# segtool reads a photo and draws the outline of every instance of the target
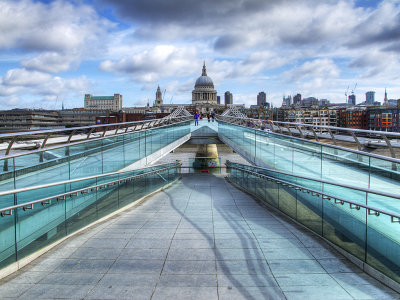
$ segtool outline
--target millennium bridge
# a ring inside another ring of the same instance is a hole
[[[363,131],[358,139],[354,130],[347,135],[335,134],[332,128],[303,129],[297,124],[270,124],[248,119],[232,109],[210,122],[203,120],[195,127],[192,115],[181,108],[166,118],[146,121],[0,135],[3,154],[0,159],[0,284],[1,298],[12,299],[303,299],[398,299],[400,295],[400,160],[395,157],[396,134]],[[390,149],[391,157],[369,153],[360,148],[371,138],[377,144],[379,136]],[[317,140],[330,137],[336,141],[354,139],[358,149],[351,149]],[[310,141],[307,134],[316,138]]]

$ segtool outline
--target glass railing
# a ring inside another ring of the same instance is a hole
[[[296,178],[292,175],[281,173],[273,174],[274,170],[267,170],[239,164],[227,163],[230,170],[229,180],[233,182],[264,202],[276,208],[287,215],[374,268],[387,276],[400,283],[400,218],[399,207],[400,196],[345,186],[304,178]]]
[[[236,150],[241,152],[253,160],[255,164],[296,175],[305,176],[336,183],[351,185],[374,190],[383,190],[389,193],[398,194],[400,182],[400,160],[335,146],[270,132],[263,131],[219,121],[219,136]]]
[[[0,269],[13,263],[96,221],[121,208],[126,206],[176,180],[180,175],[180,163],[172,163],[126,172],[117,172],[56,183],[41,186],[10,191],[0,193]]]
[[[4,191],[26,187],[39,184],[43,184],[107,173],[119,170],[147,156],[190,133],[190,121],[185,121],[151,129],[128,133],[124,133],[108,137],[100,137],[94,140],[80,142],[48,148],[41,150],[32,151],[28,153],[16,154],[0,158],[0,191]]]

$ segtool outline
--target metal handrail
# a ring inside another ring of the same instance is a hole
[[[320,183],[329,184],[341,187],[348,188],[364,192],[376,194],[381,196],[392,197],[390,198],[400,199],[400,195],[393,194],[389,193],[385,193],[380,191],[359,187],[328,181],[314,178],[301,175],[296,175],[282,171],[256,166],[249,166],[252,168],[269,171],[285,175],[287,175],[303,179],[315,181]],[[227,166],[235,168],[235,166],[231,166],[232,162],[228,161],[226,161]],[[238,163],[233,163],[236,164]]]
[[[160,167],[165,165],[176,164],[179,166],[181,165],[180,161],[179,163],[172,163],[153,165],[145,168],[132,170],[120,171],[113,172],[102,174],[79,178],[56,182],[52,183],[43,184],[43,185],[32,186],[16,189],[5,191],[0,192],[0,197],[12,194],[18,193],[25,192],[38,189],[50,187],[59,185],[73,183],[81,181],[110,176],[127,173],[142,170],[144,170],[156,167]]]
[[[0,157],[0,161],[3,160],[35,153],[43,152],[56,149],[62,148],[68,146],[72,146],[86,143],[90,141],[97,141],[110,138],[119,135],[117,136],[122,136],[134,133],[133,131],[129,132],[124,132],[116,134],[116,132],[114,135],[104,136],[87,139],[74,142],[66,142],[66,143],[54,146],[50,146],[45,148],[40,148],[35,150],[18,153],[11,154],[4,156]],[[151,130],[153,128],[141,128],[140,130],[134,131],[135,133],[138,132],[142,132]],[[163,128],[168,126],[172,124],[167,124],[166,124],[161,126],[157,126],[157,128]],[[188,121],[189,119],[187,120],[179,121],[173,124],[178,124],[183,123]],[[115,126],[115,124],[108,124],[111,126]],[[179,118],[175,118],[178,119],[182,119],[180,116]],[[83,128],[88,128],[86,127],[82,127]],[[125,124],[127,123],[123,123],[121,124]],[[77,128],[81,128],[81,127],[77,127]],[[79,130],[77,129],[75,128],[75,130]]]
[[[329,126],[317,125],[301,123],[288,122],[278,121],[272,121],[271,119],[272,124],[276,124],[276,123],[280,124],[298,126],[312,127],[314,128],[329,129],[352,132],[365,133],[380,135],[384,134],[386,135],[395,136],[400,138],[400,133],[393,132],[379,131],[360,129],[347,128],[341,127]],[[254,118],[243,118],[231,116],[228,117],[231,118],[242,120],[242,119],[249,120],[259,121],[264,122],[269,120],[256,119]],[[225,117],[227,116],[222,116]]]
[[[284,180],[274,178],[266,175],[236,167],[230,167],[259,177],[266,178],[267,180],[275,182],[275,183],[290,187],[290,188],[294,188],[303,192],[310,193],[319,197],[320,196],[327,200],[334,200],[334,203],[343,205],[345,203],[349,204],[350,209],[355,209],[359,210],[361,206],[367,210],[369,215],[375,214],[374,215],[378,216],[382,213],[391,217],[391,223],[400,223],[400,214],[395,213],[384,210],[371,206],[345,199],[325,193],[295,184],[288,182]]]
[[[3,140],[8,138],[10,139],[8,147],[5,154],[7,158],[12,157],[9,153],[12,149],[13,144],[17,141],[18,137],[25,136],[23,137],[37,135],[39,134],[46,135],[45,137],[39,138],[44,141],[42,142],[39,150],[42,150],[45,146],[49,137],[53,134],[63,132],[70,132],[69,136],[67,135],[64,137],[68,137],[67,141],[63,143],[70,145],[75,144],[71,140],[73,133],[74,135],[77,131],[84,130],[89,132],[84,142],[89,140],[100,139],[99,137],[90,138],[92,133],[98,128],[104,128],[102,137],[108,138],[112,136],[124,134],[128,132],[129,127],[135,125],[134,131],[141,131],[145,124],[149,124],[153,123],[152,126],[161,127],[160,124],[166,123],[170,124],[171,120],[177,122],[173,124],[179,123],[190,119],[190,117],[177,117],[175,118],[165,119],[165,118],[121,123],[104,124],[79,127],[75,127],[58,129],[53,129],[34,131],[22,132],[14,133],[0,134],[0,139]],[[108,127],[115,127],[118,129],[110,129],[115,132],[111,135],[105,136]],[[122,134],[117,132],[122,129],[126,129]],[[142,125],[140,129],[137,128],[141,123]],[[151,127],[147,126],[146,129]]]
[[[24,135],[31,135],[47,133],[53,133],[69,131],[96,128],[115,126],[127,125],[143,123],[152,122],[158,120],[162,120],[162,118],[160,119],[156,119],[146,120],[136,121],[117,123],[106,124],[92,125],[77,127],[66,128],[56,129],[50,129],[33,131],[19,132],[12,133],[0,134],[0,138],[10,137],[15,136]]]
[[[400,163],[400,159],[395,158],[376,154],[371,153],[344,147],[340,147],[342,146],[328,144],[316,141],[309,140],[304,138],[293,136],[289,136],[292,139],[303,141],[314,144],[326,147],[345,151],[363,155],[395,163]],[[265,133],[266,132],[262,130],[257,128],[250,128],[241,124],[233,123],[229,121],[227,121],[220,117],[220,121],[226,122],[233,125]],[[273,132],[272,131],[268,133],[270,134],[274,134],[280,136],[288,137],[287,135],[283,134],[284,133]],[[240,121],[244,121],[247,119],[234,118]],[[260,121],[257,119],[251,119],[253,120]],[[340,128],[338,127],[333,127],[336,128]],[[230,117],[228,118],[232,118],[234,117]],[[299,125],[303,125],[305,124],[301,124]],[[380,132],[381,134],[384,132]]]
[[[332,132],[332,130],[337,131],[343,131],[350,134],[357,145],[358,150],[362,150],[363,147],[356,135],[356,133],[367,133],[370,135],[375,135],[375,138],[381,138],[386,145],[389,150],[392,157],[395,158],[396,154],[390,141],[387,136],[394,137],[400,137],[400,133],[377,131],[358,129],[346,128],[331,126],[316,125],[312,124],[287,122],[267,120],[272,131],[275,132],[274,126],[276,126],[282,135],[283,133],[282,126],[291,137],[293,134],[290,128],[296,128],[301,138],[305,137],[303,131],[302,133],[301,127],[305,127],[312,132],[313,136],[316,141],[319,141],[319,137],[325,137],[329,139],[329,137],[321,136],[323,134],[322,129],[328,132],[334,144],[336,145],[336,139],[341,136],[340,134],[335,136]],[[239,123],[243,123],[244,120],[252,120],[255,127],[259,127],[263,125],[262,120],[258,119],[241,117],[239,119]],[[371,141],[367,140],[366,145],[370,145]],[[316,132],[319,128],[320,130],[319,136]],[[233,119],[236,117],[232,117]]]
[[[16,209],[21,207],[25,210],[32,209],[34,204],[41,203],[42,205],[51,204],[51,200],[66,200],[67,195],[71,198],[80,194],[84,194],[118,184],[125,183],[128,181],[131,181],[138,178],[144,177],[150,174],[156,174],[166,170],[173,169],[181,166],[178,163],[177,165],[164,168],[132,176],[95,185],[56,195],[49,197],[43,198],[36,200],[15,205],[0,209],[0,216],[12,215],[12,211]],[[74,182],[86,180],[97,176],[93,176],[77,180],[73,180]],[[43,188],[38,186],[34,188],[20,189],[26,191],[41,188]],[[13,191],[12,190],[10,194],[17,193],[17,189]],[[103,174],[106,175],[113,175],[113,173]],[[119,173],[125,173],[124,171]],[[61,182],[56,184],[62,184]],[[101,177],[100,175],[96,177]],[[47,186],[52,186],[52,184]],[[114,172],[115,173],[119,172]]]
[[[273,121],[274,125],[276,123],[288,125],[299,126],[310,127],[323,129],[327,129],[352,132],[359,133],[365,133],[379,135],[386,134],[384,135],[394,136],[400,138],[400,133],[394,132],[379,131],[373,130],[357,129],[340,127],[330,126],[317,125],[300,123],[289,122],[277,121]],[[254,119],[257,120],[259,119]]]

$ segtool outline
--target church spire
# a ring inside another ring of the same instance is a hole
[[[204,60],[202,72],[202,76],[207,76],[205,62]]]
[[[384,105],[387,106],[389,105],[388,101],[386,87],[385,89],[385,94],[384,101]]]

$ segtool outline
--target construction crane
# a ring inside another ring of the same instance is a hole
[[[355,89],[356,91],[357,84],[356,82],[353,90],[352,89],[352,94],[354,94]]]
[[[345,98],[346,96],[345,100],[346,104],[348,101],[348,97],[347,99],[348,95],[349,87],[348,85],[346,92],[345,93]]]

